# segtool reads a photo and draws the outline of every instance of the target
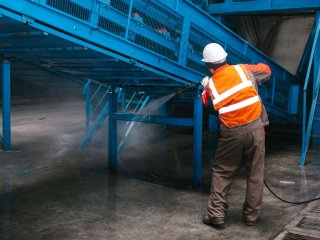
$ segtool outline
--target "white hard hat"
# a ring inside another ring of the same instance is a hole
[[[212,63],[216,63],[216,64],[224,62],[226,60],[227,54],[222,46],[216,43],[211,43],[207,45],[206,45],[203,51],[203,57],[202,61],[205,62]]]

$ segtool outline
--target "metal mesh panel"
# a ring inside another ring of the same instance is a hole
[[[144,36],[137,34],[134,39],[133,42],[134,42],[142,46],[160,54],[169,58],[173,60],[176,60],[177,58],[175,51],[172,50],[164,46],[153,41],[149,39]]]
[[[177,60],[177,55],[178,49],[180,42],[182,23],[182,17],[176,14],[170,12],[165,6],[159,5],[149,0],[135,0],[133,4],[130,27],[130,38],[128,39],[139,45],[149,49],[158,53],[173,60]]]
[[[202,73],[203,73],[207,74],[207,69],[204,63],[202,61],[201,63],[203,47],[204,48],[209,42],[217,42],[216,40],[209,36],[199,29],[195,27],[196,26],[192,24],[190,28],[189,38],[188,41],[188,45],[187,66],[196,70]]]
[[[98,26],[101,27],[106,30],[114,34],[124,37],[125,35],[125,31],[126,31],[125,27],[124,27],[120,25],[115,21],[112,21],[104,17],[100,17],[99,19]]]
[[[87,21],[90,19],[91,11],[91,7],[92,1],[88,1],[82,0],[81,5],[77,2],[69,0],[58,0],[60,1],[54,0],[47,0],[46,4],[52,7],[64,12],[81,19]]]
[[[108,1],[100,5],[100,15],[98,21],[98,26],[116,35],[123,37],[125,37],[125,34],[127,26],[129,9],[129,5],[125,2],[117,0],[108,0]]]
[[[130,1],[113,0],[110,0],[110,6],[119,11],[127,15],[128,15],[129,11],[130,3]]]

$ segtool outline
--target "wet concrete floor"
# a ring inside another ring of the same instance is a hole
[[[12,112],[12,151],[0,152],[0,240],[19,239],[27,240],[50,239],[126,239],[171,239],[273,239],[306,205],[292,205],[284,203],[275,198],[265,188],[260,222],[255,227],[247,227],[241,220],[241,211],[245,189],[245,171],[240,170],[230,190],[228,218],[225,230],[217,230],[202,224],[201,218],[205,212],[210,186],[212,160],[216,143],[216,137],[204,131],[203,146],[203,183],[199,189],[192,188],[192,146],[193,142],[192,129],[160,126],[151,124],[136,124],[120,151],[118,162],[118,173],[107,171],[107,153],[106,130],[102,127],[87,147],[79,150],[78,145],[85,132],[84,122],[85,116],[84,100],[72,98],[38,99],[13,101]],[[300,143],[298,138],[268,135],[267,140],[267,152],[265,164],[266,179],[275,192],[287,200],[298,201],[315,197],[320,192],[320,149],[311,149],[305,168],[299,167]]]

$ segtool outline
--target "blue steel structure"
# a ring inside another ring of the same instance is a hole
[[[319,35],[320,33],[320,12],[318,12],[316,16],[315,27],[314,25],[315,32],[309,63],[304,85],[303,104],[303,118],[302,141],[302,153],[300,163],[303,166],[305,163],[308,148],[311,134],[312,131],[314,139],[314,144],[319,145],[320,129],[319,117],[320,115],[320,104],[318,100],[319,91],[320,87],[320,39]],[[307,100],[308,88],[310,76],[313,78],[313,84],[311,94],[312,99],[311,103],[310,112],[307,120]]]
[[[265,62],[272,68],[273,74],[269,83],[259,90],[269,113],[276,118],[286,122],[300,123],[301,106],[295,96],[302,91],[302,84],[292,75],[201,9],[207,7],[207,1],[155,0],[19,0],[12,1],[0,0],[0,53],[12,62],[12,75],[16,78],[23,77],[28,81],[43,82],[64,88],[61,78],[69,80],[75,85],[81,86],[91,80],[111,87],[108,92],[108,101],[103,108],[103,117],[108,111],[109,143],[109,168],[116,171],[117,159],[117,120],[138,121],[194,127],[194,164],[193,181],[196,186],[201,182],[202,128],[202,106],[199,97],[200,89],[196,88],[183,92],[179,98],[182,101],[193,102],[194,114],[192,118],[174,118],[153,116],[143,117],[133,114],[118,112],[116,88],[120,88],[125,92],[134,89],[145,92],[148,96],[157,97],[177,91],[186,86],[192,86],[199,82],[208,73],[205,66],[201,61],[203,47],[210,42],[220,43],[229,54],[229,61],[233,64],[244,62],[249,63]],[[4,91],[9,91],[8,85],[4,85]],[[3,119],[11,114],[6,112]],[[8,96],[4,100],[8,103]],[[88,120],[85,127],[89,127]]]
[[[3,149],[6,150],[10,150],[11,148],[11,115],[10,113],[11,109],[11,105],[10,78],[10,63],[7,61],[3,61],[2,64],[2,129],[3,135],[2,139]]]

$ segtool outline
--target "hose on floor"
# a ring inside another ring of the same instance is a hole
[[[316,198],[303,201],[296,201],[298,202],[292,201],[288,201],[280,197],[273,192],[265,180],[264,179],[264,183],[267,188],[270,192],[270,193],[281,201],[287,203],[297,205],[309,203],[315,201],[320,200],[320,197],[318,197]]]

